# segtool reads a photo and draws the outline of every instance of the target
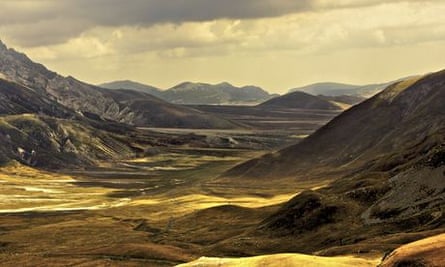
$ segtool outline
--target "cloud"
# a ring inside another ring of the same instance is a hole
[[[334,52],[338,50],[379,46],[395,46],[442,40],[444,36],[445,20],[440,14],[445,11],[445,4],[430,6],[420,3],[395,3],[361,8],[359,13],[356,9],[327,9],[323,11],[294,14],[278,17],[246,20],[238,19],[222,19],[202,22],[166,23],[149,26],[95,26],[83,32],[61,45],[53,46],[54,53],[69,55],[63,49],[85,51],[87,46],[94,50],[98,47],[106,48],[108,54],[115,52],[127,55],[148,52],[156,53],[162,57],[205,57],[232,54],[241,55],[245,54],[275,52],[281,50],[290,50],[299,53],[313,53]],[[77,53],[78,57],[90,57],[92,53]],[[51,25],[37,22],[36,27],[44,26],[50,29]],[[73,22],[65,21],[66,26]],[[30,34],[37,39],[38,35],[34,34]],[[65,22],[60,20],[59,25]],[[26,34],[25,28],[22,34]]]
[[[300,84],[331,79],[347,81],[348,77],[362,77],[350,82],[359,83],[371,76],[376,82],[433,69],[442,63],[440,49],[445,43],[445,2],[429,0],[422,1],[340,0],[291,0],[133,0],[129,1],[113,0],[26,0],[18,1],[0,0],[2,7],[0,11],[0,36],[10,45],[26,53],[36,60],[61,73],[94,82],[121,79],[133,79],[166,87],[182,80],[217,82],[228,79],[240,85],[250,83],[283,90]]]
[[[63,41],[71,37],[75,37],[84,31],[99,26],[111,27],[128,26],[141,26],[145,27],[165,23],[203,22],[227,18],[232,19],[248,19],[280,16],[296,12],[301,12],[309,9],[312,5],[311,0],[223,0],[133,0],[129,1],[115,0],[25,0],[19,1],[3,0],[0,15],[0,31],[24,46],[46,45]],[[38,32],[42,37],[32,36],[32,32]]]
[[[199,0],[133,0],[129,1],[115,0],[34,0],[1,0],[0,21],[0,33],[6,36],[23,46],[34,46],[54,44],[63,42],[73,37],[77,37],[82,33],[92,28],[100,26],[105,27],[119,27],[126,26],[149,27],[154,25],[167,23],[180,24],[190,22],[205,22],[223,19],[242,20],[279,17],[291,14],[314,11],[320,11],[333,9],[384,4],[389,1],[377,0],[340,0],[336,1],[324,0]],[[404,1],[407,2],[415,2],[419,0]]]

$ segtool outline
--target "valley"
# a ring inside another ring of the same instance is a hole
[[[88,150],[79,146],[77,140],[88,140],[88,144],[105,155],[98,158],[89,153],[85,154],[94,164],[62,164],[55,161],[43,169],[26,165],[16,160],[8,162],[1,168],[0,177],[2,192],[0,203],[0,257],[5,266],[16,264],[24,266],[42,265],[121,266],[171,266],[193,260],[203,255],[217,256],[228,255],[224,250],[210,248],[210,245],[235,237],[259,223],[264,217],[277,210],[280,205],[305,189],[315,189],[326,185],[327,181],[306,182],[290,187],[288,183],[277,183],[272,187],[264,183],[246,182],[241,184],[221,179],[220,175],[247,159],[254,158],[298,142],[339,113],[330,111],[295,109],[254,110],[256,108],[213,106],[200,106],[195,109],[219,109],[209,114],[222,115],[243,127],[229,130],[145,127],[127,128],[124,135],[117,125],[100,122],[83,117],[75,133],[68,129],[68,122],[63,119],[55,129],[47,118],[30,115],[7,115],[2,118],[9,125],[17,126],[16,120],[30,120],[31,127],[25,131],[30,134],[43,122],[47,131],[61,132],[72,141],[80,158]],[[83,137],[84,131],[93,136],[89,131],[99,126],[106,131],[113,131],[118,144],[104,136],[96,140]],[[118,157],[127,142],[139,148],[136,152],[130,150]],[[39,164],[46,164],[41,155],[46,148],[37,149]],[[48,151],[44,154],[52,157],[58,153],[56,148],[50,148],[55,152]],[[49,133],[40,137],[56,143]],[[288,125],[278,132],[276,125]]]
[[[401,79],[394,82],[361,86],[333,83],[316,84],[278,97],[254,86],[236,87],[227,83],[212,84],[186,82],[164,91],[153,87],[128,81],[105,84],[113,88],[107,89],[58,74],[0,42],[0,259],[3,266],[296,266],[411,266],[432,266],[443,263],[441,257],[445,227],[445,113],[443,107],[445,99],[445,70]],[[312,95],[306,91],[332,92],[328,96]],[[367,98],[361,96],[372,92],[377,94]],[[343,95],[351,90],[357,94]]]
[[[113,162],[104,162],[94,169],[81,171],[67,170],[60,173],[41,171],[13,163],[2,168],[0,175],[2,194],[0,206],[1,244],[0,256],[4,265],[19,264],[23,266],[36,265],[72,265],[94,266],[105,264],[112,266],[142,266],[153,264],[157,266],[170,266],[199,257],[209,244],[237,235],[257,223],[263,216],[276,210],[278,205],[298,193],[295,188],[283,187],[267,188],[260,185],[240,187],[213,181],[219,174],[248,158],[258,156],[264,152],[241,149],[175,149],[153,156]],[[312,188],[323,185],[319,183],[309,183],[300,189]],[[223,255],[214,250],[213,255]]]

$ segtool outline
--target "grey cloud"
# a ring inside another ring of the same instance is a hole
[[[0,13],[0,23],[5,24],[34,22],[40,20],[60,18],[67,18],[92,21],[100,25],[143,25],[167,22],[204,21],[223,18],[229,18],[236,19],[270,17],[283,15],[308,9],[312,6],[312,0],[223,0],[132,0],[128,1],[116,0],[39,0],[11,1],[5,0],[7,4]]]
[[[127,0],[30,0],[0,0],[0,34],[6,35],[22,46],[35,46],[65,42],[68,38],[77,36],[82,32],[94,26],[148,26],[161,23],[168,23],[199,22],[225,18],[232,19],[249,19],[282,16],[282,15],[326,8],[339,8],[372,5],[388,2],[381,0],[367,0],[345,1],[340,6],[329,1],[313,0]],[[411,1],[421,1],[419,0],[407,0]]]
[[[84,7],[90,7],[86,11],[89,16],[95,18],[99,23],[107,25],[123,24],[148,24],[164,22],[204,21],[223,18],[240,19],[278,16],[308,9],[311,5],[311,0],[302,0],[298,1],[292,0],[191,0],[133,0],[129,6],[129,1],[111,0],[98,0],[93,2],[94,6],[91,5],[91,1],[82,0]]]
[[[0,5],[4,5],[0,11],[0,26],[1,33],[5,34],[23,46],[30,46],[60,43],[71,37],[77,36],[83,31],[95,26],[148,26],[161,23],[168,23],[198,22],[224,18],[235,19],[242,19],[272,17],[308,10],[312,6],[311,0],[206,0],[132,0],[128,1],[116,0],[27,0],[19,1],[3,0]]]

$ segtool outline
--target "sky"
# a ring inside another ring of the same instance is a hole
[[[360,84],[384,82],[412,75],[441,70],[445,65],[445,0],[408,0],[404,1],[360,0],[121,0],[0,0],[0,39],[10,47],[25,53],[34,60],[63,75],[71,75],[81,80],[96,84],[116,80],[133,80],[165,89],[185,81],[216,83],[225,81],[238,85],[258,85],[273,93],[285,93],[291,88],[313,83],[326,81]]]

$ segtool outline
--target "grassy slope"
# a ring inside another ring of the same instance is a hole
[[[380,267],[401,266],[445,266],[445,259],[444,255],[445,247],[445,234],[441,234],[414,242],[400,247],[387,256]]]

